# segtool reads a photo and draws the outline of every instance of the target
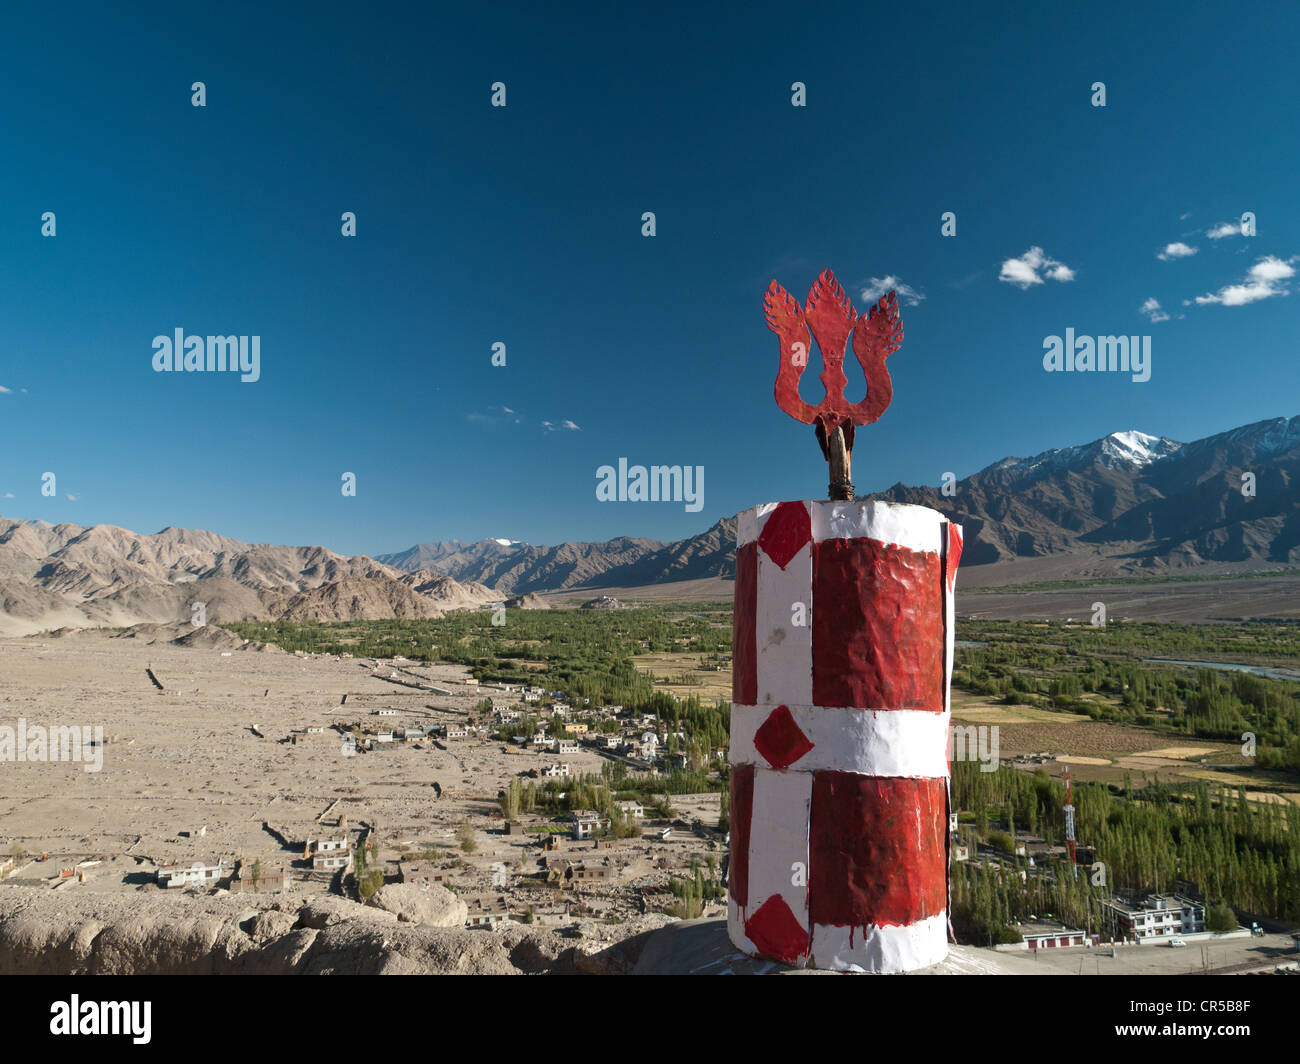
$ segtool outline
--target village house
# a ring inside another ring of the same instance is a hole
[[[563,731],[569,735],[576,735],[587,734],[589,727],[587,723],[578,722],[571,722],[564,724]]]
[[[447,874],[442,870],[425,861],[402,861],[399,865],[398,874],[400,883],[427,886],[443,883]]]
[[[330,853],[315,852],[311,855],[312,871],[332,872],[347,867],[351,859],[350,852]]]
[[[571,888],[578,882],[605,881],[609,879],[612,871],[607,859],[601,863],[584,861],[569,864],[564,873],[563,887]]]
[[[644,818],[644,808],[641,803],[634,801],[625,801],[616,803],[617,808],[626,815],[630,815],[634,819],[640,819]]]
[[[182,888],[188,886],[213,887],[222,876],[223,866],[221,859],[217,859],[212,865],[201,861],[195,861],[191,866],[171,865],[161,867],[157,870],[156,879],[160,886],[167,889]]]
[[[289,868],[282,864],[272,866],[263,864],[259,861],[249,862],[241,859],[237,864],[235,874],[230,883],[230,891],[235,892],[280,892],[292,889],[292,877]]]
[[[460,725],[458,726],[448,726],[445,733],[446,739],[463,739],[468,737],[469,733],[467,726]]]
[[[347,867],[351,861],[352,849],[351,841],[344,822],[340,826],[340,834],[315,839],[309,838],[305,844],[303,857],[311,861],[313,871],[333,872],[338,869]]]
[[[380,716],[397,716],[397,710],[393,709],[379,709],[375,711],[375,715]]]
[[[466,927],[470,928],[485,927],[494,928],[503,922],[508,918],[508,914],[503,905],[498,904],[486,908],[480,903],[476,903],[475,907],[470,908],[466,921]]]
[[[531,741],[531,745],[536,748],[552,749],[555,741],[549,738],[545,734],[539,733],[534,735]]]
[[[542,772],[543,777],[555,778],[562,777],[566,778],[570,776],[570,765],[567,763],[557,763],[551,765]]]
[[[423,738],[425,734],[422,728],[405,728],[403,731],[403,738],[408,741],[413,740],[417,740]]]
[[[1021,942],[996,946],[1001,950],[1024,950],[1035,951],[1039,949],[1084,946],[1090,943],[1085,931],[1068,927],[1063,924],[1046,921],[1035,921],[1017,925],[1015,929],[1021,936]]]
[[[608,830],[610,826],[610,819],[593,810],[578,810],[570,813],[570,818],[574,837],[578,839],[591,838],[595,833]]]
[[[497,720],[502,723],[511,723],[518,722],[521,718],[521,714],[518,710],[507,707],[495,710]]]
[[[16,869],[16,859],[11,855],[0,856],[0,880],[11,874]]]
[[[373,739],[377,743],[392,743],[394,740],[392,730],[378,732]]]
[[[541,697],[541,693],[530,690],[524,692],[522,697],[524,703],[530,704],[539,702]]]
[[[579,744],[573,740],[560,739],[557,745],[557,752],[561,754],[575,754],[579,752]]]

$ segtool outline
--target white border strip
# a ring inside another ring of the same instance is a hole
[[[810,774],[777,772],[760,768],[755,771],[750,838],[747,917],[752,917],[774,894],[782,897],[798,921],[806,930],[809,926],[807,872],[809,857],[809,828],[813,778]],[[795,873],[795,865],[800,863],[805,871],[800,884]]]
[[[813,608],[812,545],[808,542],[796,552],[783,570],[760,549],[757,558],[757,587],[755,624],[757,685],[756,697],[759,704],[810,703],[813,696],[813,677],[812,624]],[[802,625],[794,624],[796,603],[801,607]]]

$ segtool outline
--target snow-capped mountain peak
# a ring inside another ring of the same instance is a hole
[[[1112,464],[1104,461],[1107,457],[1115,462],[1144,466],[1169,455],[1181,448],[1182,444],[1166,438],[1153,436],[1136,430],[1129,430],[1110,434],[1101,440],[1099,450],[1105,464]]]
[[[1028,458],[1008,457],[986,468],[983,472],[1000,472],[1022,475],[1041,470],[1046,472],[1096,463],[1111,469],[1123,466],[1144,466],[1173,454],[1183,446],[1177,441],[1144,433],[1137,430],[1129,430],[1114,433],[1088,444],[1049,450]]]

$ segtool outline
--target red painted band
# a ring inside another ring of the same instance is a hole
[[[944,707],[944,615],[939,554],[916,551],[863,538],[826,540],[813,545],[813,605],[812,628],[813,703],[821,706],[881,709],[912,709],[940,713]]]
[[[947,789],[944,779],[924,779],[868,777],[846,772],[821,771],[814,774],[810,824],[809,904],[811,924],[859,927],[870,925],[909,925],[944,912],[947,900],[946,831]]]

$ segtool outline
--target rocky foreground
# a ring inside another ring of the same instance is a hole
[[[377,905],[363,905],[333,895],[297,900],[290,896],[247,898],[223,892],[207,896],[192,894],[80,895],[60,897],[58,891],[12,888],[0,890],[0,975],[369,974],[629,974],[651,934],[673,919],[656,913],[618,925],[581,924],[576,937],[564,937],[550,929],[509,922],[494,930],[465,930],[463,903],[441,888],[429,892],[393,884],[376,894]]]

